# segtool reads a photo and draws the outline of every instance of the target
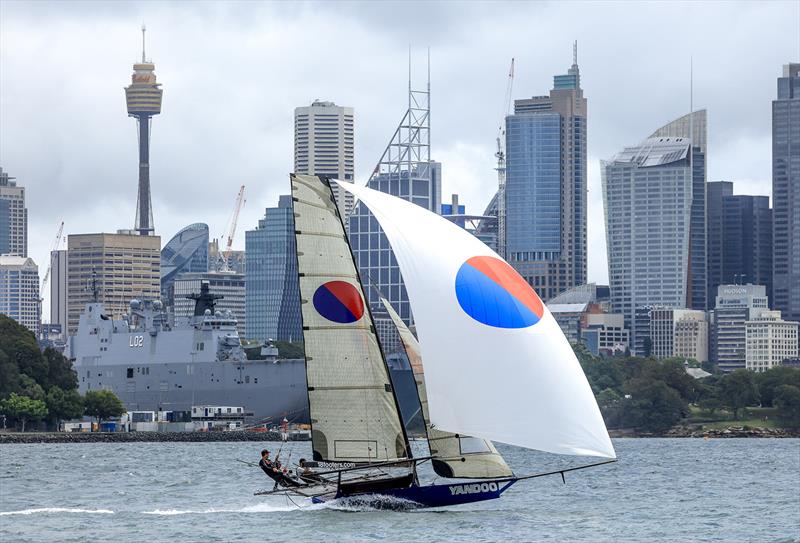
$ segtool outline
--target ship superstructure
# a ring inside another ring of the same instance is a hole
[[[303,359],[279,359],[277,349],[270,344],[263,346],[259,360],[248,360],[237,332],[237,322],[230,312],[216,311],[215,302],[220,296],[209,292],[208,282],[203,282],[200,293],[191,295],[195,303],[194,315],[171,326],[161,302],[132,300],[128,314],[117,320],[105,313],[103,304],[95,300],[87,304],[75,335],[70,337],[66,354],[73,362],[78,378],[80,392],[107,388],[117,394],[129,410],[174,411],[190,411],[193,405],[240,405],[253,414],[254,421],[275,420],[286,416],[293,421],[302,422],[308,419],[305,367]]]

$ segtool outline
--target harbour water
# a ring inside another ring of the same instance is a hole
[[[314,505],[298,501],[296,505],[281,497],[255,497],[252,492],[272,486],[257,468],[237,462],[237,458],[256,461],[263,445],[277,453],[279,443],[154,443],[26,445],[0,445],[0,542],[52,541],[220,541],[436,541],[681,542],[800,542],[800,439],[618,439],[613,442],[620,458],[619,463],[566,474],[566,485],[558,475],[518,483],[499,500],[445,509],[398,512],[359,509],[346,504]],[[519,475],[570,465],[574,460],[500,445],[500,451]],[[310,455],[309,443],[288,443],[280,456],[292,463]]]

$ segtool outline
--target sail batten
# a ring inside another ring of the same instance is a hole
[[[333,462],[358,462],[391,461],[408,458],[409,448],[386,365],[344,230],[329,183],[318,176],[291,175],[297,255],[310,416],[312,423],[312,447],[314,460]]]
[[[586,455],[615,458],[615,452],[593,394],[579,363],[556,321],[528,283],[506,262],[482,242],[455,224],[419,206],[360,185],[340,183],[341,188],[351,193],[370,209],[388,238],[402,273],[415,321],[424,368],[430,423],[435,429],[559,454]]]

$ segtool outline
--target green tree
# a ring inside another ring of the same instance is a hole
[[[55,386],[65,390],[78,389],[78,381],[76,372],[72,367],[72,363],[64,356],[53,348],[48,347],[42,354],[48,369],[47,383],[41,386],[48,388]]]
[[[33,379],[27,375],[24,374],[20,376],[18,394],[24,396],[41,401],[45,401],[46,395],[45,391],[42,386]]]
[[[782,424],[791,427],[796,427],[800,426],[800,388],[793,385],[781,385],[776,388],[773,403],[778,409],[778,417]]]
[[[697,383],[685,370],[684,359],[680,358],[670,358],[662,360],[648,360],[643,367],[642,374],[643,377],[662,381],[672,388],[679,392],[682,398],[688,401],[693,401],[696,396]]]
[[[724,407],[728,408],[732,411],[735,420],[739,420],[739,414],[740,410],[748,406],[758,405],[759,399],[758,389],[756,385],[755,375],[752,371],[744,369],[740,369],[726,375],[719,381],[718,390],[719,399]]]
[[[19,382],[20,376],[18,367],[15,361],[8,356],[4,351],[0,350],[0,398],[8,397],[11,393],[19,390]]]
[[[19,372],[28,375],[47,389],[47,380],[48,368],[43,359],[34,335],[32,332],[9,317],[4,315],[0,315],[0,348],[17,366]]]
[[[92,390],[86,392],[84,399],[85,414],[97,419],[98,425],[105,419],[121,416],[127,411],[120,399],[111,390]]]
[[[643,378],[636,378],[626,384],[625,388],[628,396],[623,403],[622,421],[624,426],[652,432],[661,432],[670,428],[679,421],[688,410],[688,406],[679,393],[662,381]]]
[[[623,397],[614,390],[610,388],[606,388],[596,396],[597,402],[607,426],[612,427],[616,427],[620,426],[620,422],[621,409],[623,401]]]
[[[0,402],[0,411],[21,423],[21,431],[24,432],[27,422],[40,420],[48,415],[47,405],[42,401],[19,395],[12,393],[10,397]]]
[[[68,420],[78,418],[82,416],[84,412],[84,406],[83,399],[76,389],[63,390],[55,385],[48,391],[46,401],[50,420],[57,426],[61,420]]]
[[[791,385],[800,388],[800,369],[790,367],[778,366],[756,375],[756,380],[760,396],[760,401],[762,406],[769,407],[773,406],[773,400],[775,396],[776,389],[782,385]]]

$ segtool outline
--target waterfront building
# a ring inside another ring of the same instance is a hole
[[[555,75],[553,88],[548,95],[514,101],[514,114],[505,118],[506,138],[505,203],[505,254],[508,261],[545,301],[572,287],[586,283],[587,271],[587,162],[587,102],[580,84],[580,75],[576,55],[566,75]]]
[[[354,108],[338,106],[334,102],[316,100],[309,106],[295,108],[294,117],[294,173],[325,176],[351,183],[354,181]],[[334,185],[333,192],[341,214],[346,221],[352,211],[354,199],[353,195]]]
[[[706,274],[705,269],[705,157],[701,147],[682,137],[651,137],[636,146],[626,148],[609,161],[601,161],[601,177],[603,194],[612,310],[624,314],[626,324],[633,332],[633,354],[645,355],[645,341],[649,333],[649,323],[636,323],[636,315],[645,316],[651,307],[705,309]],[[701,253],[703,263],[697,262],[696,248]]]
[[[66,331],[68,322],[67,305],[67,281],[68,263],[67,265],[68,254],[68,250],[56,250],[51,252],[50,259],[50,265],[51,269],[50,278],[50,324],[55,325],[60,325],[62,331]]]
[[[666,308],[652,308],[650,312],[650,325],[651,355],[657,358],[681,357],[694,359],[700,362],[708,361],[708,323],[706,311],[697,310]]]
[[[624,317],[620,314],[610,313],[609,286],[590,283],[571,288],[551,299],[546,305],[567,338],[572,343],[584,342],[594,356],[611,356],[623,353],[629,348],[630,331],[624,327]]]
[[[403,199],[436,213],[441,210],[441,164],[430,159],[430,112],[429,108],[430,83],[422,90],[414,90],[415,86],[409,81],[409,106],[368,181],[368,187]],[[373,310],[379,310],[381,295],[388,300],[407,325],[413,325],[413,316],[397,262],[388,241],[374,216],[364,204],[357,203],[351,215],[348,226],[348,234],[356,264],[365,287],[365,294]]]
[[[784,365],[784,361],[798,358],[798,329],[800,322],[782,320],[780,311],[764,311],[759,315],[745,323],[746,347],[746,369],[758,372],[762,372],[774,367]]]
[[[134,225],[134,230],[144,236],[153,234],[154,228],[151,197],[149,152],[150,146],[150,125],[153,116],[160,114],[163,96],[163,92],[156,80],[155,65],[146,59],[144,46],[145,42],[145,29],[143,25],[142,30],[142,56],[141,61],[134,64],[131,85],[125,88],[127,110],[128,116],[136,118],[138,130],[138,142],[139,162],[137,204]]]
[[[195,300],[187,298],[192,294],[200,294],[202,282],[209,282],[209,290],[212,294],[224,297],[215,301],[216,311],[230,311],[233,317],[237,319],[237,331],[240,337],[244,337],[246,326],[245,275],[233,272],[186,272],[177,276],[174,282],[174,323],[187,322],[194,314]]]
[[[201,223],[195,223],[183,228],[167,243],[161,251],[160,260],[161,299],[169,306],[173,306],[173,283],[183,273],[203,273],[209,271],[209,230],[208,225]]]
[[[33,259],[15,255],[0,255],[0,313],[10,317],[33,332],[38,336],[40,321],[39,277],[38,268]]]
[[[745,323],[756,318],[768,309],[768,300],[765,286],[759,285],[747,284],[743,285],[719,285],[714,309],[711,315],[711,359],[722,371],[731,371],[744,368],[746,364],[746,330]]]
[[[630,331],[624,327],[624,315],[613,313],[587,313],[581,329],[581,338],[591,353],[595,356],[612,356],[625,354],[630,349]]]
[[[772,187],[773,209],[773,243],[774,247],[773,268],[773,308],[781,310],[785,319],[800,322],[800,63],[791,63],[783,67],[783,76],[777,79],[777,99],[772,102]]]
[[[302,331],[298,274],[295,252],[295,239],[291,195],[281,195],[277,207],[266,209],[264,218],[259,220],[258,227],[245,233],[246,245],[245,257],[247,278],[245,301],[247,326],[244,334],[248,339],[302,341]]]
[[[117,319],[128,312],[130,300],[152,301],[160,298],[160,253],[161,245],[159,236],[144,236],[129,230],[121,230],[116,233],[73,234],[68,236],[67,283],[67,322],[69,333],[74,333],[77,328],[79,318],[87,303],[94,300],[102,302],[108,316]]]
[[[11,254],[27,258],[27,243],[28,213],[25,204],[25,188],[21,186],[0,167],[0,254]]]

